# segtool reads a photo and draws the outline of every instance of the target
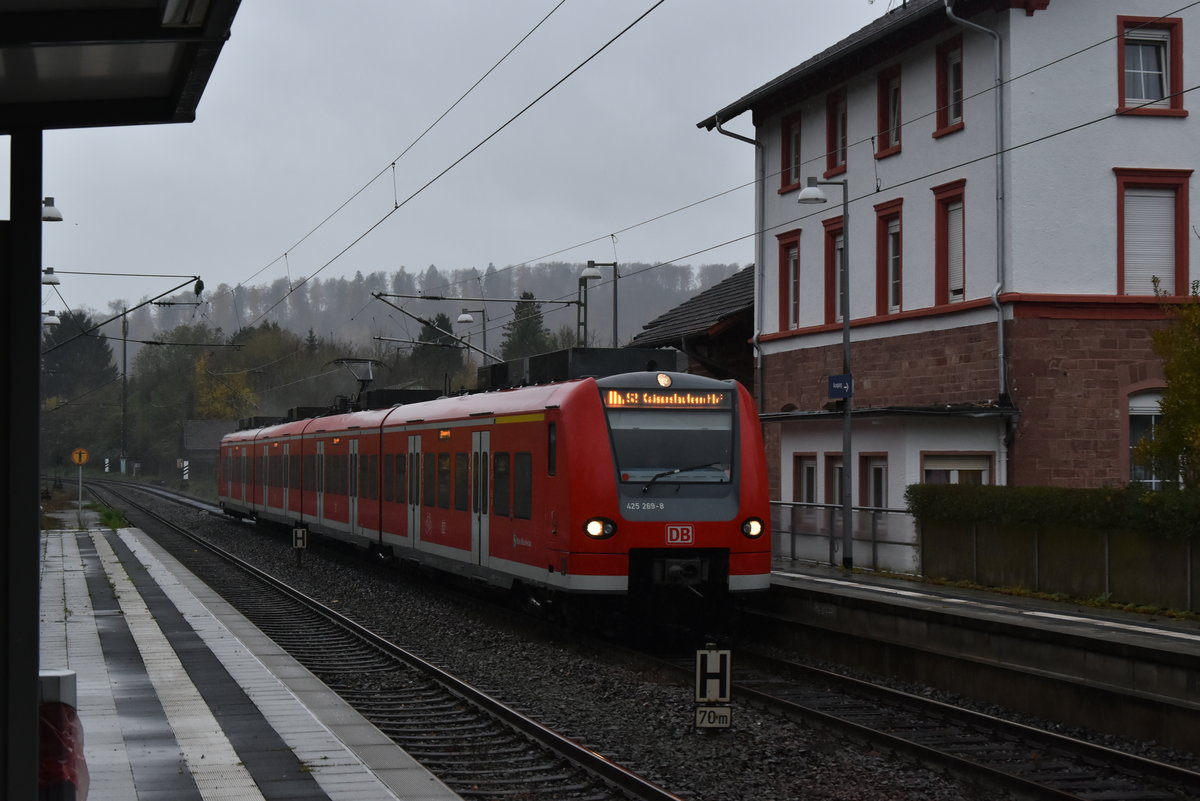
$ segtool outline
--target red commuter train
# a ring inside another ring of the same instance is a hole
[[[523,592],[540,604],[582,594],[642,598],[674,592],[720,601],[730,594],[768,589],[770,572],[769,499],[761,429],[751,397],[739,383],[680,373],[647,371],[442,398],[390,408],[304,419],[226,435],[217,470],[220,502],[227,514],[297,526],[407,560]]]

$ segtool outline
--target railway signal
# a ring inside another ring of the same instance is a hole
[[[719,650],[711,647],[696,652],[695,689],[695,726],[699,729],[728,728],[732,725],[731,690],[732,684],[731,651],[726,649]],[[723,705],[718,706],[708,705],[715,702]]]

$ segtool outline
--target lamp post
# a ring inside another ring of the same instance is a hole
[[[853,569],[853,527],[852,523],[853,493],[852,420],[853,383],[851,369],[851,347],[848,267],[849,243],[848,180],[824,181],[808,176],[806,187],[800,193],[797,199],[801,204],[817,204],[829,202],[820,185],[839,185],[842,190],[842,244],[841,263],[838,267],[839,285],[839,305],[842,321],[842,368],[845,393],[843,411],[842,480],[841,485],[843,567],[847,570]]]
[[[484,352],[483,357],[483,365],[487,367],[489,358],[487,350],[487,322],[486,307],[478,309],[473,309],[463,308],[461,313],[455,322],[458,324],[473,324],[475,321],[472,313],[480,313],[482,316],[482,347]],[[469,351],[468,353],[468,363],[469,361]]]
[[[618,293],[619,271],[617,262],[603,263],[589,260],[585,269],[581,274],[581,278],[588,280],[594,280],[603,277],[597,267],[612,267],[614,272],[613,289],[613,303],[612,346],[615,350],[618,346]]]

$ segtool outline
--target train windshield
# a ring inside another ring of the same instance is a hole
[[[733,449],[732,409],[617,409],[610,406],[607,413],[618,473],[623,483],[643,483],[648,487],[655,483],[725,483],[730,481]]]

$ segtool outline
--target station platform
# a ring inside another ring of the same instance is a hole
[[[110,530],[81,521],[79,527],[41,532],[40,670],[75,673],[75,708],[82,727],[88,801],[310,801],[443,801],[460,797],[412,759],[137,529]]]
[[[777,559],[773,565],[773,591],[753,634],[767,641],[777,638],[804,649],[812,657],[926,685],[1065,724],[1153,741],[1194,755],[1200,752],[1200,620],[1178,618],[936,583]]]
[[[961,617],[977,621],[1029,626],[1043,633],[1053,632],[1066,636],[1124,643],[1132,647],[1160,650],[1190,657],[1200,654],[1200,619],[1179,619],[1160,614],[1147,614],[1002,592],[943,585],[864,571],[849,572],[842,569],[777,557],[773,562],[772,582],[780,586],[842,596],[853,599],[882,602],[921,611]]]

